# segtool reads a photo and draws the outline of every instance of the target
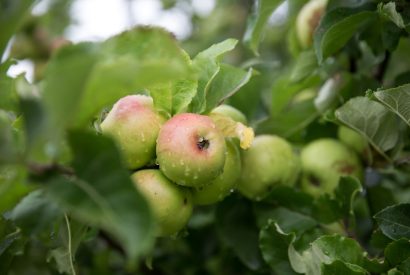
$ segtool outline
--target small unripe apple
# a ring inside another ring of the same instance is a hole
[[[235,108],[229,105],[223,104],[224,105],[220,105],[212,110],[211,113],[212,114],[218,114],[227,116],[234,120],[234,121],[239,122],[245,125],[247,125],[247,119],[245,115],[242,112]]]
[[[363,171],[361,163],[358,157],[354,151],[342,143],[337,140],[329,138],[324,138],[322,139],[317,139],[306,146],[301,152],[302,171],[303,171],[301,186],[304,191],[314,196],[318,196],[324,193],[332,193],[338,184],[340,176],[345,175],[354,176],[361,180],[363,176]]]
[[[366,150],[368,149],[368,144],[366,139],[361,135],[357,132],[345,126],[339,126],[338,131],[338,137],[341,142],[350,147],[354,150],[361,156],[366,154]]]
[[[167,236],[178,232],[186,225],[192,213],[193,206],[191,193],[189,189],[176,185],[163,175],[161,171],[152,169],[146,170],[139,170],[132,175],[132,179],[136,187],[147,200],[152,210],[157,222],[158,228],[157,236]]]
[[[297,36],[302,48],[307,48],[311,46],[313,38],[313,34],[315,30],[318,25],[323,14],[327,4],[327,0],[311,0],[303,6],[298,15],[296,21],[296,28]]]
[[[163,125],[159,133],[156,150],[157,154],[157,161],[162,172],[173,181],[180,185],[198,188],[209,183],[222,173],[225,161],[226,146],[224,137],[218,129],[210,117],[202,115],[190,113],[184,113],[175,115]]]
[[[243,151],[242,156],[242,171],[241,178],[239,182],[238,189],[243,195],[250,199],[256,200],[260,200],[267,196],[274,187],[278,185],[284,185],[293,186],[297,179],[300,169],[300,163],[298,158],[293,151],[292,146],[284,139],[280,137],[272,135],[260,135],[255,138],[251,147],[247,150]]]
[[[193,198],[194,204],[203,205],[212,204],[222,200],[228,195],[232,192],[235,187],[240,176],[241,170],[241,163],[240,152],[237,146],[233,141],[234,140],[226,140],[227,151],[226,158],[222,174],[217,177],[208,185],[198,188],[193,191]]]
[[[156,140],[161,126],[164,120],[155,110],[153,104],[153,100],[151,97],[142,95],[129,95],[118,100],[101,124],[101,129],[103,133],[113,137],[117,143],[121,151],[127,166],[130,170],[140,168],[149,163],[155,159],[155,152]]]

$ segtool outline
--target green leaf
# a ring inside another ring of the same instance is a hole
[[[61,240],[61,245],[57,247],[50,250],[47,261],[54,259],[56,263],[59,273],[75,274],[75,269],[74,265],[75,257],[76,252],[88,229],[85,225],[74,220],[70,220],[65,213],[63,222],[60,226],[59,233],[59,237]]]
[[[312,50],[308,50],[301,53],[300,53],[292,70],[290,77],[290,81],[293,82],[299,82],[303,80],[315,72],[315,71],[318,67],[317,59],[314,51]]]
[[[2,0],[0,3],[0,60],[3,55],[9,40],[18,29],[20,26],[24,18],[29,12],[30,8],[35,1],[33,0]]]
[[[350,177],[341,177],[332,197],[327,194],[322,195],[315,201],[314,206],[314,211],[313,215],[319,220],[325,223],[331,223],[343,218],[346,218],[350,223],[354,223],[354,217],[353,206],[356,196],[362,191],[362,187],[360,183],[356,178]]]
[[[385,257],[387,260],[392,266],[396,266],[403,262],[407,259],[410,258],[410,240],[408,239],[403,238],[395,241],[391,243],[385,248],[384,253]]]
[[[408,275],[406,274],[405,274],[402,272],[398,270],[396,269],[398,268],[394,268],[394,269],[389,270],[387,274],[388,275]]]
[[[230,196],[217,206],[216,219],[216,224],[219,235],[224,242],[230,247],[231,247],[240,260],[251,270],[256,270],[260,268],[262,264],[262,259],[258,245],[259,232],[254,219],[251,206],[248,201]]]
[[[351,99],[342,106],[336,110],[335,114],[337,119],[355,130],[365,137],[377,151],[388,159],[388,157],[384,152],[393,148],[398,142],[399,125],[394,114],[392,113],[381,104],[364,97],[357,97]]]
[[[252,75],[252,68],[247,71],[225,64],[221,64],[220,69],[216,76],[212,81],[208,90],[206,94],[206,106],[205,113],[210,111],[217,106],[223,103],[224,100],[231,96],[235,93],[243,86],[249,81]]]
[[[313,75],[307,78],[300,82],[295,83],[291,81],[288,73],[285,73],[276,79],[272,87],[271,108],[269,113],[273,116],[278,115],[282,115],[288,106],[293,107],[299,103],[305,102],[315,96],[316,92],[316,86],[320,85],[322,81],[319,76]],[[303,98],[298,100],[298,96]],[[304,98],[302,97],[307,95],[310,95]]]
[[[294,242],[295,236],[293,233],[287,234],[281,230],[278,224],[271,219],[266,226],[262,228],[260,232],[259,239],[259,246],[262,253],[263,258],[266,262],[276,274],[291,275],[297,274],[290,265],[288,256],[287,251],[290,243]]]
[[[229,39],[213,45],[209,48],[201,52],[194,58],[193,63],[193,67],[196,72],[198,76],[198,88],[196,96],[192,99],[192,112],[197,113],[201,113],[205,111],[206,105],[206,97],[209,89],[213,80],[216,76],[220,69],[220,65],[219,60],[225,53],[230,51],[234,49],[238,41],[234,39]]]
[[[289,138],[290,137],[299,131],[303,129],[308,125],[319,115],[314,105],[313,100],[305,100],[305,101],[295,104],[288,109],[279,115],[273,115],[266,119],[259,122],[256,128],[257,134],[274,134],[279,135],[285,138]]]
[[[2,99],[0,102],[0,109],[8,111],[17,111],[18,107],[18,99],[15,87],[15,79],[11,78],[12,77],[7,76],[7,72],[11,65],[14,65],[16,62],[10,59],[0,64],[0,98]]]
[[[329,264],[324,264],[321,269],[323,275],[367,275],[369,274],[366,270],[361,267],[357,265],[350,264],[339,260],[337,260]]]
[[[320,63],[326,58],[337,52],[339,50],[352,38],[354,34],[373,21],[377,18],[377,14],[372,9],[372,5],[367,5],[357,8],[336,8],[326,13],[321,20],[314,34],[314,45],[317,58]]]
[[[59,133],[74,122],[75,115],[79,110],[79,106],[83,96],[85,87],[96,62],[100,59],[98,45],[90,43],[79,43],[81,44],[63,47],[51,60],[47,67],[45,78],[43,99],[48,115],[52,120],[52,128],[54,133]]]
[[[381,3],[378,6],[378,13],[382,16],[391,21],[398,27],[403,29],[406,27],[404,23],[403,19],[400,13],[397,12],[396,7],[396,3],[394,2],[390,2],[385,4]]]
[[[376,91],[373,94],[376,98],[388,108],[395,113],[402,119],[410,126],[410,83],[402,86],[390,89]]]
[[[171,116],[177,113],[184,112],[188,111],[188,107],[195,95],[196,95],[198,82],[194,80],[186,79],[170,83],[159,85],[154,87],[149,90],[149,94],[153,97],[155,106],[157,110]]]
[[[219,43],[215,44],[208,48],[198,53],[194,60],[194,62],[198,59],[208,59],[211,61],[219,61],[220,58],[226,53],[233,50],[237,44],[238,40],[230,38],[223,41]]]
[[[256,205],[255,210],[258,220],[258,224],[264,226],[270,221],[275,222],[280,228],[283,232],[288,233],[294,233],[297,237],[304,233],[304,232],[313,228],[317,225],[317,221],[309,216],[293,211],[283,207],[279,207],[275,208],[271,205],[267,204],[268,205]]]
[[[5,163],[12,163],[17,161],[17,154],[18,152],[14,140],[12,124],[12,120],[8,114],[8,113],[0,109],[0,164]]]
[[[17,204],[19,200],[32,190],[32,187],[26,184],[26,171],[23,167],[15,165],[7,165],[3,166],[0,166],[0,213],[10,210]]]
[[[394,240],[397,240],[401,238],[406,238],[410,239],[410,203],[404,203],[388,207],[377,213],[374,217],[377,221],[383,233],[387,236]]]
[[[405,275],[409,275],[410,273],[410,256],[408,259],[401,263],[398,267],[398,269],[402,271]]]
[[[248,18],[246,29],[243,40],[246,45],[254,52],[254,54],[258,55],[258,51],[259,43],[261,42],[265,27],[266,26],[271,15],[274,11],[284,0],[256,0],[252,10],[252,14]]]
[[[288,208],[294,211],[309,215],[311,214],[311,210],[313,206],[313,198],[307,194],[299,190],[292,187],[284,186],[278,186],[273,189],[271,193],[263,201],[280,205]]]
[[[51,229],[53,223],[62,218],[62,213],[60,209],[56,203],[48,198],[44,193],[43,190],[37,190],[30,193],[20,201],[18,205],[11,211],[10,217],[16,224],[19,227],[27,234],[34,234],[39,233],[47,228]]]
[[[78,131],[69,133],[69,141],[74,154],[73,164],[77,177],[58,176],[51,179],[47,187],[50,198],[54,199],[71,214],[84,222],[101,228],[109,232],[124,248],[132,262],[144,252],[151,247],[153,239],[152,233],[154,229],[153,222],[147,203],[134,187],[127,170],[121,166],[121,157],[113,141],[106,137]]]
[[[350,268],[353,267],[352,265],[362,266],[364,258],[363,250],[355,240],[338,235],[325,235],[312,242],[311,246],[301,254],[296,251],[292,244],[289,249],[289,256],[292,267],[299,273],[304,273],[308,275],[312,275],[321,274],[322,266],[325,264],[331,264],[335,261],[340,261]]]
[[[156,85],[160,85],[168,83],[175,80],[190,78],[191,72],[187,55],[179,47],[174,37],[169,33],[159,28],[139,27],[113,37],[102,43],[99,50],[99,59],[91,71],[86,84],[83,90],[80,102],[74,117],[75,126],[83,126],[90,122],[90,119],[102,108],[111,104],[123,96],[147,89]]]

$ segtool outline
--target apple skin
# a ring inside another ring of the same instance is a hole
[[[237,122],[239,122],[245,125],[247,125],[248,124],[246,116],[240,111],[237,109],[229,105],[223,104],[215,108],[211,111],[211,114],[217,114],[224,115],[231,118],[232,119]]]
[[[350,147],[354,150],[361,156],[366,155],[366,153],[368,149],[368,144],[366,139],[361,135],[352,129],[345,126],[339,126],[338,131],[338,138],[341,142]]]
[[[140,170],[134,173],[131,177],[135,186],[147,200],[152,210],[157,222],[158,227],[157,236],[168,236],[176,233],[182,229],[187,223],[192,214],[193,206],[191,193],[189,189],[177,185],[173,183],[167,178],[163,174],[160,170],[150,169],[145,170]]]
[[[250,199],[258,201],[266,197],[275,186],[280,185],[294,186],[300,171],[300,162],[298,156],[294,153],[290,144],[284,139],[280,137],[272,135],[260,135],[255,137],[252,146],[247,150],[242,152],[242,172],[238,187],[241,194]]]
[[[111,110],[101,124],[102,133],[113,137],[120,149],[124,158],[126,164],[129,169],[134,169],[141,168],[155,159],[156,140],[160,129],[165,119],[155,111],[152,97],[141,95],[130,95],[122,98],[116,102]]]
[[[301,183],[301,187],[303,191],[316,197],[325,193],[332,193],[337,186],[338,185],[340,176],[345,175],[356,176],[360,181],[363,177],[363,169],[360,160],[354,151],[336,139],[326,138],[322,138],[309,143],[306,147],[302,149],[301,154],[302,169],[303,173]]]
[[[226,142],[227,151],[226,158],[222,174],[217,177],[208,185],[198,188],[193,191],[193,198],[194,204],[201,205],[206,205],[215,203],[222,200],[231,193],[234,188],[235,188],[241,172],[241,161],[240,152],[238,147],[233,140],[227,139]]]
[[[300,11],[297,17],[296,22],[296,31],[298,39],[302,48],[307,48],[311,46],[313,41],[313,34],[326,8],[327,0],[311,0],[305,4]]]
[[[222,134],[217,128],[213,121],[210,117],[202,115],[190,113],[182,113],[174,116],[163,125],[158,136],[156,149],[157,155],[157,161],[162,172],[170,179],[180,185],[198,188],[209,183],[222,173],[225,161],[226,149],[225,140]]]

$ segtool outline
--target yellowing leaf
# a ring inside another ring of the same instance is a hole
[[[222,133],[225,137],[238,138],[240,142],[240,147],[243,149],[248,149],[252,144],[255,135],[253,129],[239,122],[237,122],[231,118],[227,116],[218,114],[211,114],[210,116],[215,123],[217,127]]]

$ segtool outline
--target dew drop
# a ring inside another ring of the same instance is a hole
[[[234,192],[234,189],[230,189],[229,192],[232,193]]]

